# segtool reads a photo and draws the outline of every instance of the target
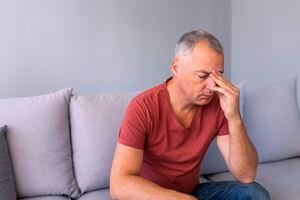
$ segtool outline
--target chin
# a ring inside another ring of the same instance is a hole
[[[198,98],[195,102],[195,104],[200,105],[206,105],[210,103],[213,98],[213,95],[212,97],[206,98]]]
[[[210,100],[200,100],[202,101],[197,101],[196,104],[199,105],[206,105],[210,103],[212,101]]]

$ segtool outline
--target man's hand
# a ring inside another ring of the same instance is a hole
[[[224,158],[233,176],[241,182],[248,183],[252,183],[255,179],[256,173],[258,160],[258,156],[255,148],[248,136],[239,112],[239,96],[240,92],[238,88],[222,77],[220,73],[213,69],[213,70],[210,76],[215,82],[217,86],[212,86],[208,89],[210,89],[218,94],[220,100],[220,104],[226,118],[228,121],[229,133],[231,134],[227,136],[217,136],[217,143],[218,147]]]
[[[208,88],[215,92],[217,92],[218,95],[220,100],[220,104],[223,111],[227,120],[229,121],[233,119],[236,119],[240,117],[239,106],[239,96],[240,92],[238,88],[231,83],[225,79],[223,77],[217,70],[213,69],[211,75],[210,73],[210,77],[214,80],[217,85],[218,86]]]

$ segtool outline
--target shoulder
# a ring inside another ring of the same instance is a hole
[[[148,133],[152,126],[153,120],[157,118],[157,114],[159,109],[160,96],[163,89],[162,85],[159,85],[152,88],[146,90],[142,92],[132,99],[127,108],[125,115],[125,119],[123,123],[128,121],[132,124],[138,124],[137,127],[139,127],[147,131],[144,131]]]
[[[163,82],[162,84],[155,86],[144,91],[140,93],[136,96],[133,98],[131,103],[138,105],[136,106],[147,107],[151,107],[158,105],[160,100],[164,97],[164,93],[165,85]]]

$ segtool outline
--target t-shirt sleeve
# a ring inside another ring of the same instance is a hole
[[[118,142],[121,144],[135,148],[139,149],[143,149],[145,144],[148,126],[149,118],[147,114],[147,111],[145,106],[143,106],[134,99],[130,103],[127,109],[121,126],[119,132],[119,137]]]
[[[228,121],[227,120],[224,115],[223,113],[223,117],[222,120],[220,124],[220,128],[218,129],[217,136],[224,135],[228,135],[229,133]]]

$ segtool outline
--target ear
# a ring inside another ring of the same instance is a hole
[[[180,67],[179,64],[179,59],[176,57],[175,57],[172,62],[171,71],[174,76],[176,76],[176,74],[177,74]]]

